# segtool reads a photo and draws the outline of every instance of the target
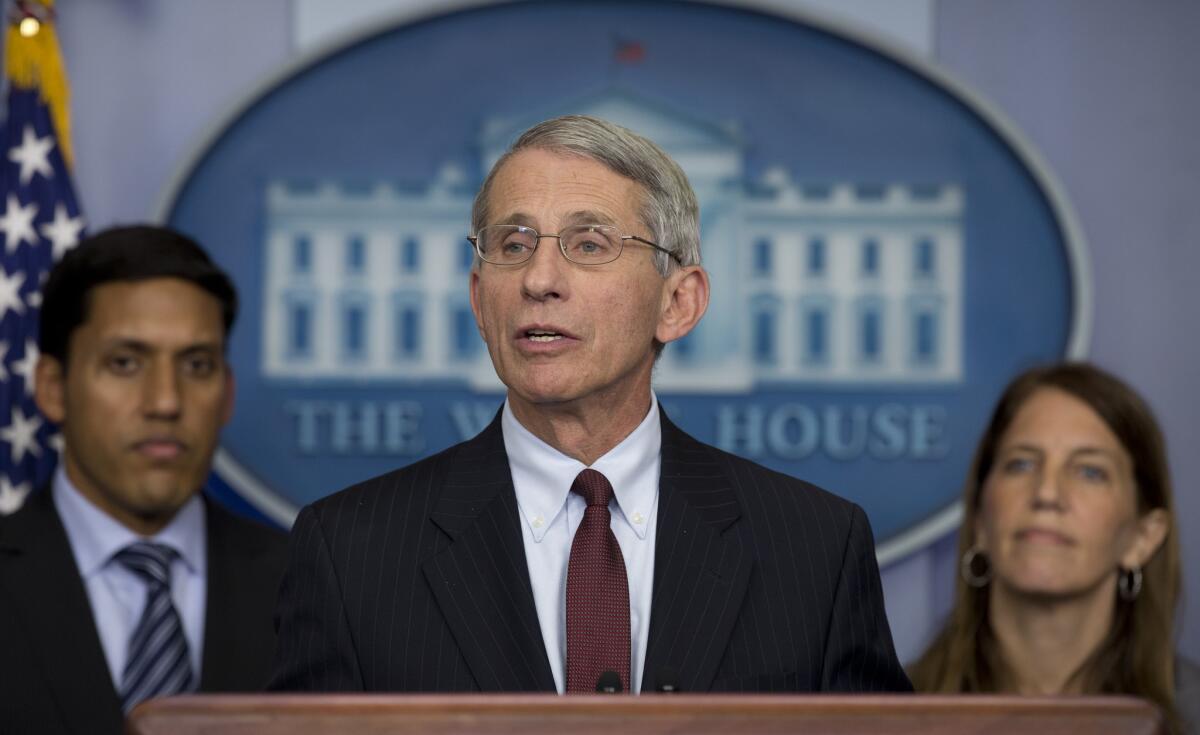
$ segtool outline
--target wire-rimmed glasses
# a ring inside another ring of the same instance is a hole
[[[678,263],[682,264],[678,256],[655,243],[635,235],[622,235],[617,227],[610,225],[586,224],[568,226],[555,235],[548,234],[544,235],[527,226],[500,224],[481,228],[476,235],[467,237],[483,261],[497,265],[518,265],[530,259],[542,238],[557,238],[563,256],[569,261],[582,265],[602,265],[616,260],[621,254],[625,241],[633,240],[649,246],[672,257]]]

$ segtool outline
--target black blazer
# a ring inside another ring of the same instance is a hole
[[[0,733],[114,733],[123,733],[124,717],[93,619],[90,602],[48,487],[32,495],[20,511],[0,520]],[[275,642],[271,614],[285,560],[286,544],[282,533],[236,517],[211,502],[206,502],[208,572],[204,643],[200,687],[201,691],[247,691],[261,689],[267,681]]]
[[[533,601],[510,470],[498,418],[477,437],[413,465],[367,481],[304,508],[295,523],[276,618],[279,637],[272,688],[281,690],[454,691],[554,691],[554,684]],[[683,691],[908,691],[912,689],[897,659],[886,619],[870,527],[861,508],[815,487],[698,442],[662,416],[661,474],[652,601],[643,692],[671,683]]]

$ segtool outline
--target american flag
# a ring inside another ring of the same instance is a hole
[[[54,29],[52,0],[15,2],[9,15],[4,56],[7,113],[3,125],[0,167],[0,513],[12,513],[21,505],[29,492],[48,481],[57,459],[57,435],[38,411],[33,399],[34,371],[38,359],[37,338],[41,286],[52,264],[77,243],[85,227],[69,174],[69,127],[67,123],[67,88]]]

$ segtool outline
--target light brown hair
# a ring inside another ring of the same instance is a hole
[[[977,450],[966,482],[963,523],[959,533],[960,558],[975,546],[975,528],[985,481],[991,471],[999,443],[1022,406],[1038,389],[1060,389],[1088,405],[1117,437],[1132,460],[1139,515],[1160,507],[1169,517],[1165,541],[1144,566],[1142,591],[1130,602],[1116,596],[1112,628],[1101,645],[1072,676],[1086,694],[1127,694],[1144,697],[1162,708],[1172,732],[1180,728],[1174,701],[1174,646],[1173,623],[1180,592],[1180,554],[1165,441],[1151,410],[1138,394],[1117,378],[1086,363],[1063,363],[1028,370],[1009,384],[997,405]],[[955,605],[941,631],[908,673],[917,691],[942,693],[1011,691],[1014,686],[1009,668],[1002,659],[989,620],[988,589],[972,587],[959,575],[956,581]]]

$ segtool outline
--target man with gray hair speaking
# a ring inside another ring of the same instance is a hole
[[[670,423],[651,391],[652,370],[664,344],[688,335],[708,308],[709,278],[700,264],[697,200],[681,169],[651,141],[603,120],[573,115],[541,123],[524,133],[490,171],[474,203],[471,241],[478,257],[470,275],[471,309],[508,398],[496,419],[479,436],[407,467],[357,485],[302,509],[293,529],[289,564],[277,611],[279,642],[272,688],[329,691],[902,691],[911,689],[895,654],[885,614],[870,528],[861,509],[818,488],[698,442]]]

